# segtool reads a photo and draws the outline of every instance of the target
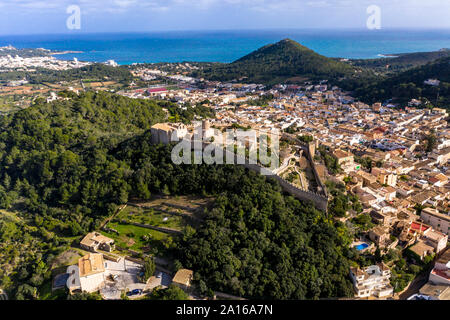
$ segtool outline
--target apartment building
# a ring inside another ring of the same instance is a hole
[[[443,214],[432,208],[426,208],[422,210],[421,215],[421,219],[431,226],[436,230],[445,234],[450,235],[450,216],[448,215]]]
[[[378,263],[380,264],[370,266],[362,269],[358,268],[350,267],[350,276],[352,280],[354,286],[355,292],[355,296],[361,298],[366,298],[372,296],[380,298],[387,297],[393,295],[393,288],[390,284],[391,270],[383,263]]]

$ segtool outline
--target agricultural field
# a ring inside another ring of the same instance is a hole
[[[117,217],[118,220],[123,220],[160,227],[170,228],[181,231],[186,224],[185,219],[181,216],[174,214],[169,214],[159,210],[155,208],[150,208],[148,209],[140,207],[127,206]]]
[[[187,225],[193,226],[200,223],[204,208],[210,203],[212,199],[192,197],[172,197],[170,198],[157,198],[146,202],[134,201],[130,203],[116,215],[114,219],[110,222],[102,232],[105,235],[115,240],[116,246],[122,249],[130,249],[136,252],[156,254],[164,256],[172,246],[177,232],[181,233]],[[163,229],[159,230],[133,225],[133,223],[141,224]],[[168,229],[169,233],[163,230]]]

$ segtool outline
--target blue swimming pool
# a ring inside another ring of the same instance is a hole
[[[369,248],[369,245],[365,243],[362,243],[354,247],[359,251],[361,251],[367,248],[368,246]]]

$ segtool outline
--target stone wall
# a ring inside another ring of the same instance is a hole
[[[284,191],[290,194],[298,199],[302,201],[307,201],[312,202],[315,207],[323,212],[327,212],[328,204],[328,196],[323,195],[316,193],[302,190],[285,180],[279,176],[274,174],[271,170],[256,164],[250,164],[246,160],[244,165],[242,164],[245,168],[264,175],[277,181],[280,185]],[[312,163],[313,171],[315,172],[316,180],[318,177],[317,171],[313,162]],[[235,155],[235,160],[236,162],[239,156]],[[321,183],[320,178],[317,183]],[[242,157],[240,160],[243,161]]]

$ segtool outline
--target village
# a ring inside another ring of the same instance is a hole
[[[173,101],[181,105],[203,103],[215,110],[215,119],[209,119],[210,127],[215,129],[234,128],[266,132],[275,128],[284,133],[281,139],[280,163],[286,162],[275,173],[302,189],[317,185],[313,175],[309,174],[307,161],[303,161],[298,149],[298,143],[292,143],[292,137],[316,145],[313,164],[317,169],[321,180],[345,185],[345,194],[356,197],[361,205],[333,217],[343,222],[350,229],[355,231],[352,246],[361,253],[373,254],[378,250],[383,256],[393,252],[407,252],[411,257],[408,261],[429,263],[435,259],[435,266],[429,274],[429,282],[422,282],[422,288],[410,299],[430,295],[435,299],[444,299],[448,297],[450,280],[448,237],[450,230],[449,202],[450,190],[449,180],[450,134],[447,128],[448,111],[438,108],[417,108],[421,101],[412,100],[404,109],[388,102],[369,105],[356,101],[347,93],[334,86],[329,86],[326,81],[305,86],[289,85],[278,85],[268,89],[261,85],[251,84],[208,82],[189,78],[178,81],[179,90],[167,90],[163,87],[153,87],[145,91],[135,90],[131,97],[149,97]],[[361,298],[374,297],[382,298],[394,296],[394,289],[390,283],[391,272],[389,267],[383,263],[362,269],[358,268],[351,269],[350,276],[355,286],[355,297]],[[187,134],[178,130],[179,126],[171,124],[164,129],[168,138],[175,132],[176,140]],[[424,82],[428,85],[436,85],[438,80],[430,79]],[[150,70],[152,74],[167,77],[167,74]],[[141,69],[139,75],[149,74]]]

